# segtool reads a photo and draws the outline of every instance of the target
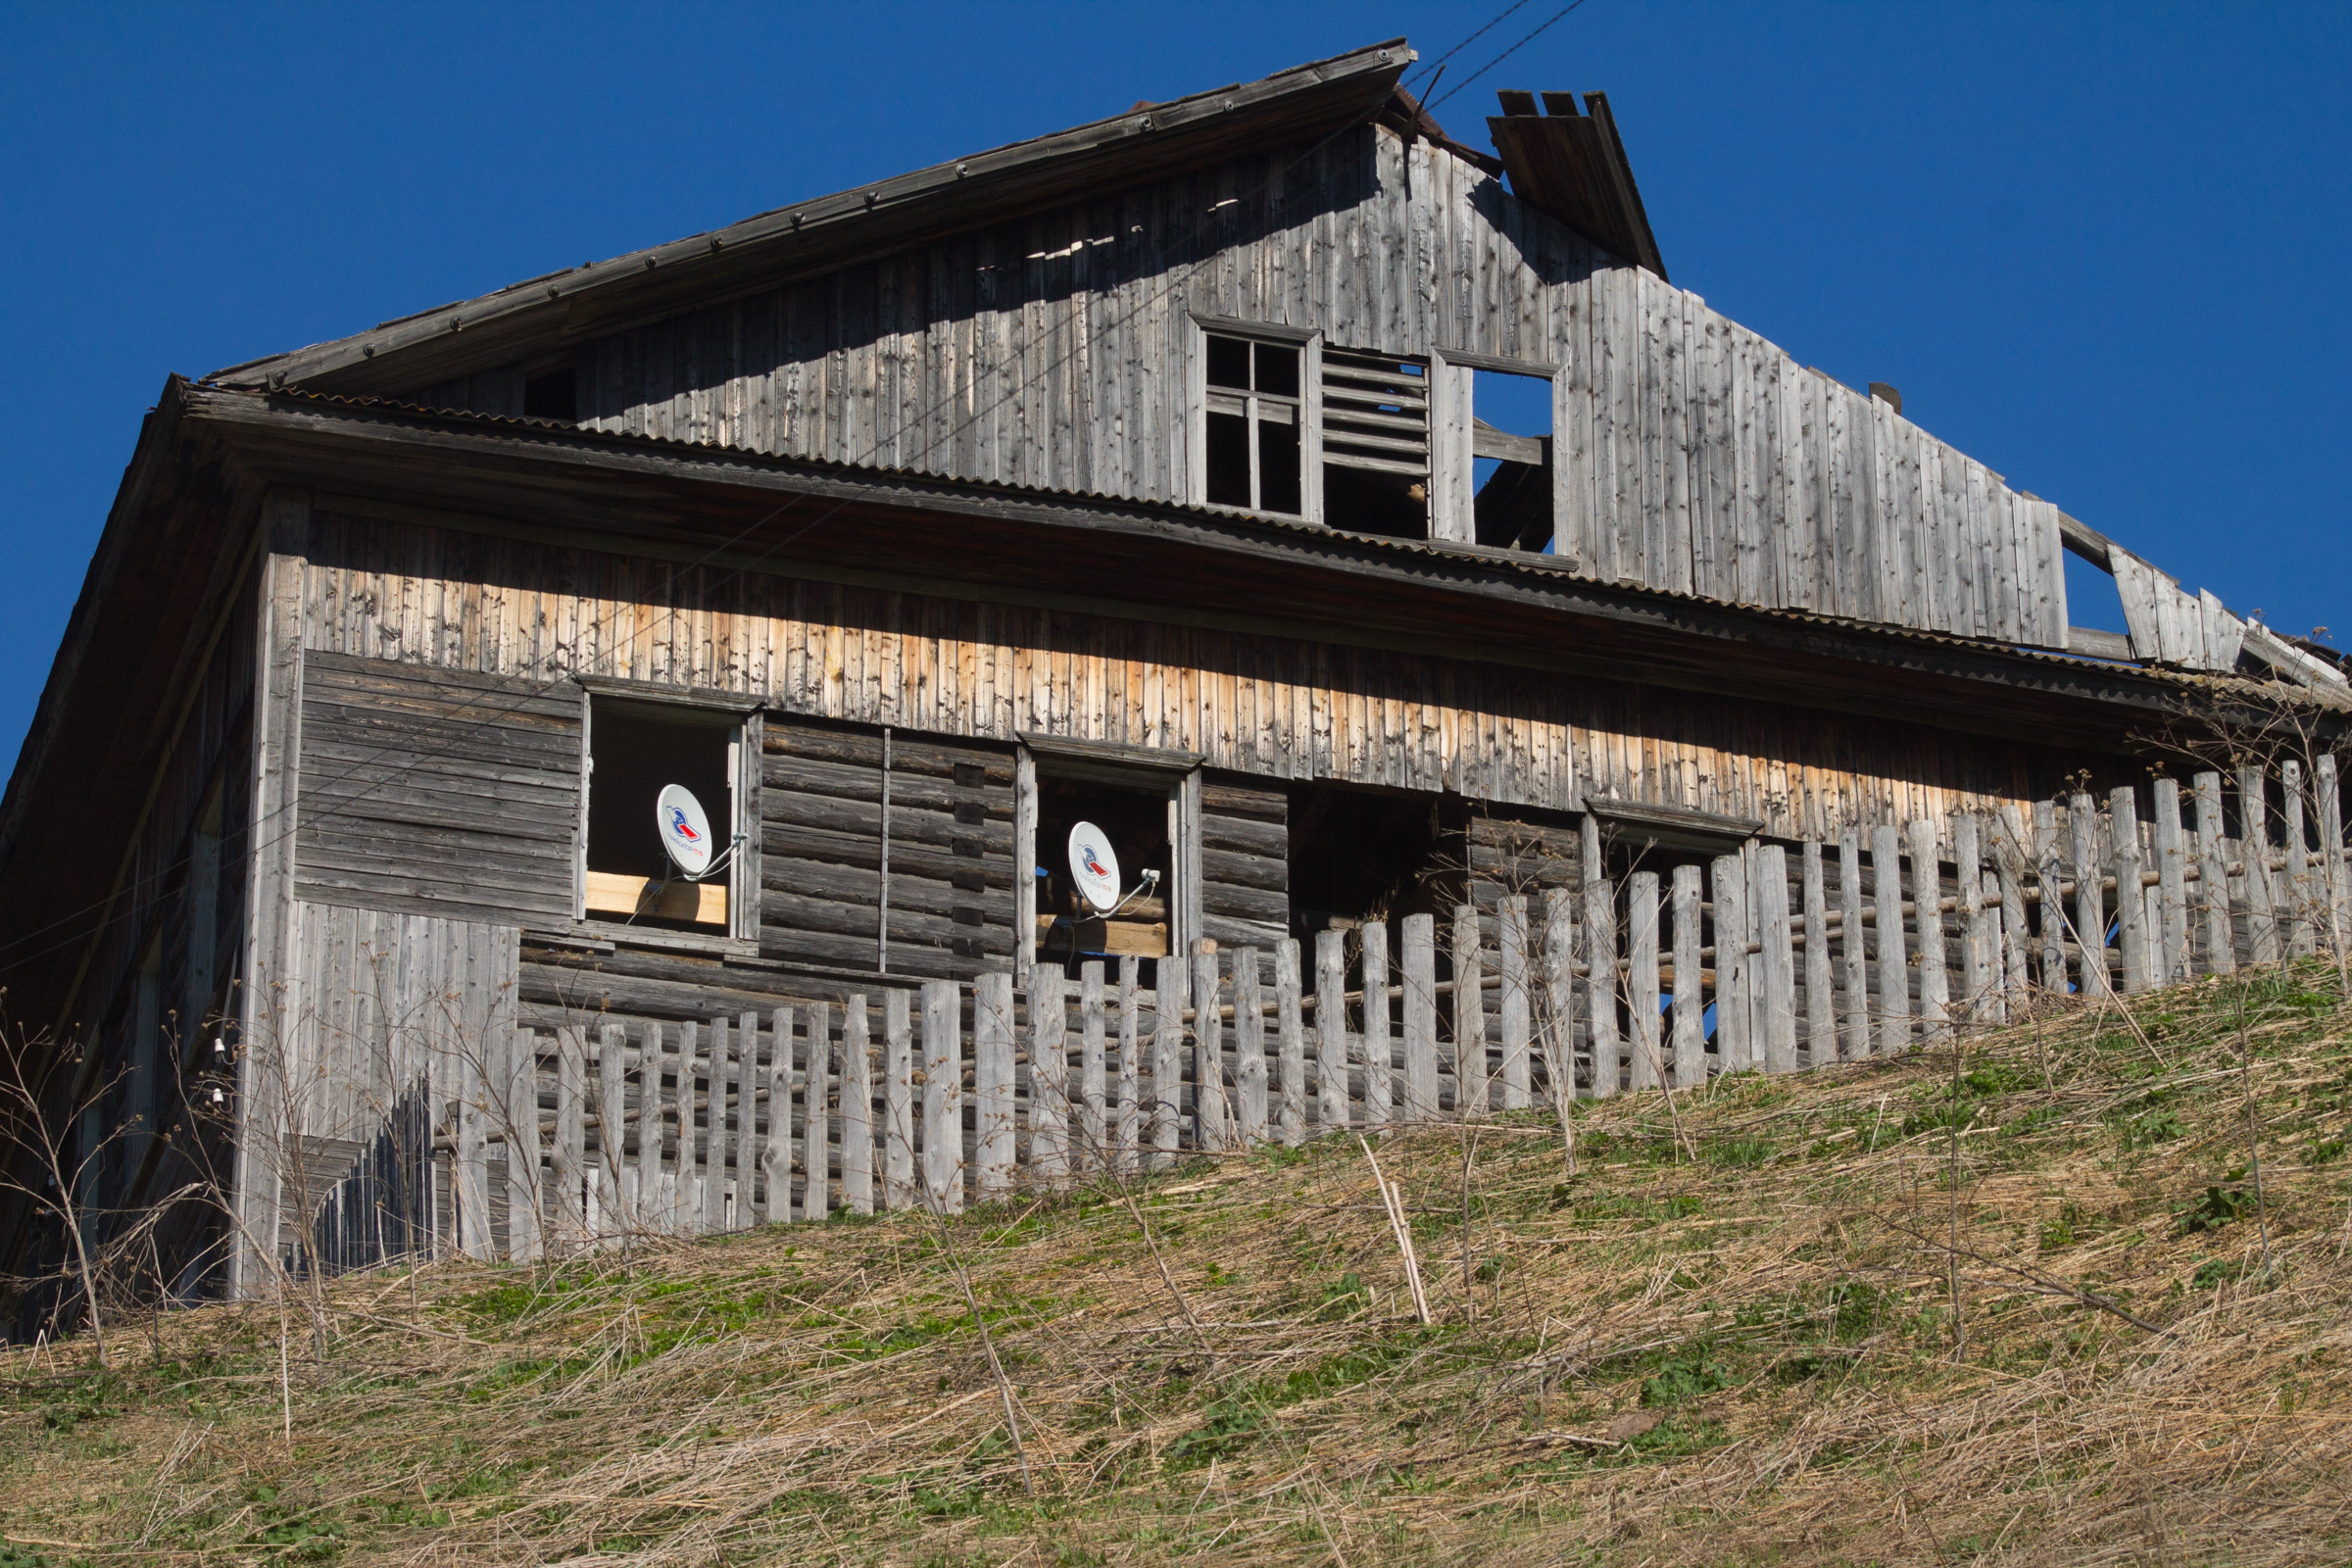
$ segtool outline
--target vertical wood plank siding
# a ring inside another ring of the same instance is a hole
[[[582,422],[592,427],[987,480],[1169,501],[1199,501],[1188,386],[1189,311],[1319,331],[1331,346],[1417,359],[1446,348],[1558,365],[1556,500],[1561,551],[1600,579],[2043,646],[2064,647],[2066,616],[2058,514],[1873,400],[1811,369],[1689,293],[1600,252],[1449,153],[1367,125],[1313,149],[1290,147],[941,240],[582,344],[575,368]],[[516,413],[520,380],[509,367],[419,392],[431,403]]]
[[[744,696],[779,712],[1007,744],[1023,732],[1200,753],[1209,768],[1281,780],[1315,779],[1460,794],[1503,806],[1571,808],[1588,795],[1758,818],[1769,837],[1835,839],[1840,829],[2025,803],[2055,784],[2062,761],[2035,749],[1884,719],[1865,727],[1798,708],[1395,652],[1009,607],[647,562],[408,523],[329,515],[314,531],[307,639],[314,654],[364,654],[501,678],[509,700],[574,692],[566,677],[594,675]],[[1073,662],[1103,670],[1102,681],[1071,682]]]

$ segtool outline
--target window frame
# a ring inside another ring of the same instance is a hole
[[[1429,536],[1432,540],[1476,546],[1476,460],[1490,444],[1476,428],[1472,373],[1481,370],[1548,380],[1551,387],[1551,435],[1543,439],[1553,443],[1555,555],[1562,510],[1558,437],[1566,416],[1565,369],[1558,362],[1520,359],[1433,346],[1430,352],[1432,418],[1432,486]]]
[[[1317,524],[1323,524],[1321,357],[1324,334],[1319,330],[1190,312],[1187,362],[1188,458],[1188,492],[1195,504],[1243,514]],[[1268,398],[1297,410],[1300,468],[1298,513],[1272,511],[1255,504],[1247,507],[1208,500],[1207,423],[1212,398],[1240,399],[1250,406],[1243,414],[1250,432],[1251,495],[1253,503],[1262,498],[1255,434],[1258,420],[1254,405]],[[1299,391],[1295,399],[1208,386],[1207,378],[1208,341],[1211,336],[1296,349],[1298,353]]]
[[[1040,822],[1039,784],[1041,765],[1048,778],[1088,780],[1142,793],[1165,792],[1169,816],[1170,887],[1163,894],[1169,921],[1169,961],[1183,960],[1201,932],[1200,790],[1204,758],[1197,753],[1078,740],[1023,730],[1016,736],[1014,838],[1016,923],[1014,954],[1016,982],[1025,986],[1036,958],[1038,835]]]
[[[762,715],[759,702],[739,694],[658,686],[597,677],[582,677],[578,817],[575,829],[573,909],[575,934],[599,942],[677,948],[731,956],[757,956],[760,927],[760,796]],[[727,821],[723,831],[730,842],[739,834],[743,841],[728,863],[725,882],[727,916],[724,932],[707,927],[688,930],[627,925],[620,918],[588,908],[588,849],[594,786],[594,714],[599,698],[607,704],[690,710],[713,727],[726,729],[729,753]]]

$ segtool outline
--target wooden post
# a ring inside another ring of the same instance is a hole
[[[1280,1073],[1278,1129],[1281,1142],[1288,1147],[1298,1147],[1306,1137],[1305,1058],[1299,952],[1297,941],[1285,937],[1274,948],[1278,1059]]]
[[[1579,893],[1560,887],[1545,892],[1543,948],[1543,983],[1544,1002],[1540,1035],[1552,1102],[1563,1113],[1575,1097],[1575,1019],[1574,972],[1576,957],[1576,937],[1582,925]]]
[[[894,989],[884,994],[884,1124],[883,1202],[891,1211],[914,1207],[921,1200],[915,1172],[915,1073],[910,998],[906,990]],[[789,1025],[779,1016],[775,1038],[780,1042],[789,1041]]]
[[[1748,940],[1745,857],[1738,854],[1714,858],[1711,867],[1715,967],[1715,1000],[1718,1071],[1728,1074],[1751,1070],[1756,1064],[1755,1044],[1752,1039],[1751,968],[1746,948]]]
[[[2347,877],[2344,855],[2342,799],[2335,755],[2324,753],[2315,760],[2314,768],[2318,834],[2322,858],[2324,905],[2323,924],[2328,951],[2341,955],[2352,932],[2352,877]]]
[[[1106,1050],[1108,1032],[1104,967],[1101,960],[1089,960],[1081,966],[1080,1004],[1081,1073],[1075,1168],[1101,1170],[1108,1163],[1110,1128],[1109,1078]]]
[[[2192,781],[2199,886],[2195,904],[2205,973],[2233,973],[2236,967],[2229,881],[2225,854],[2225,829],[2221,775],[2208,769],[2195,774]]]
[[[2284,927],[2286,952],[2293,956],[2305,956],[2314,951],[2314,904],[2309,866],[2303,769],[2299,760],[2289,758],[2280,766],[2284,845]]]
[[[767,1069],[767,1123],[760,1159],[764,1198],[761,1210],[763,1219],[770,1224],[788,1223],[792,1218],[792,1107],[794,1076],[793,1043],[796,1009],[780,1005],[770,1013],[770,1054]]]
[[[1232,1120],[1223,1061],[1222,985],[1214,943],[1202,938],[1194,943],[1192,996],[1194,1017],[1197,1147],[1210,1152],[1228,1149]]]
[[[1839,837],[1839,894],[1841,920],[1839,947],[1845,986],[1845,1017],[1844,1048],[1847,1058],[1859,1060],[1872,1054],[1873,1031],[1869,1001],[1868,933],[1865,925],[1861,857],[1861,835],[1849,827]]]
[[[1507,1111],[1527,1108],[1533,1103],[1531,1061],[1532,1020],[1530,987],[1529,904],[1524,894],[1503,897],[1498,904],[1498,940],[1500,1068],[1502,1108]]]
[[[1187,960],[1172,955],[1159,960],[1156,966],[1155,1010],[1152,1067],[1150,1143],[1152,1152],[1152,1169],[1164,1168],[1173,1158],[1181,1144],[1184,1013],[1190,1003]]]
[[[1402,946],[1404,1001],[1402,1120],[1410,1125],[1435,1121],[1439,1111],[1434,915],[1426,913],[1408,914],[1403,923]]]
[[[939,1214],[960,1214],[963,1204],[961,1086],[960,991],[956,981],[927,981],[921,988],[921,1031],[923,1054],[921,1177],[925,1200]]]
[[[1702,869],[1692,862],[1674,866],[1671,877],[1673,981],[1671,1013],[1672,1084],[1678,1089],[1703,1088],[1706,1078],[1704,1036],[1705,989],[1702,972]]]
[[[1267,1068],[1259,952],[1246,946],[1235,953],[1233,974],[1236,1063],[1235,1082],[1238,1116],[1239,1148],[1252,1148],[1266,1141],[1268,1122]]]
[[[555,1187],[553,1254],[566,1255],[583,1247],[587,1239],[585,1131],[586,1047],[584,1032],[576,1026],[557,1029],[556,1130],[552,1158]]]
[[[1114,1164],[1121,1173],[1132,1173],[1140,1169],[1140,1118],[1143,1100],[1143,1065],[1141,1054],[1140,957],[1132,955],[1121,956],[1117,993],[1118,1014],[1118,1055]]]
[[[1366,921],[1361,930],[1362,1045],[1364,1067],[1364,1125],[1384,1128],[1392,1118],[1394,1058],[1388,938],[1386,921]]]
[[[485,1037],[479,1041],[479,1050],[462,1050],[455,1134],[455,1168],[458,1245],[462,1256],[480,1262],[494,1258],[495,1239],[490,1223],[487,1138],[489,1118],[489,1063],[482,1058],[494,1054],[496,1037]],[[274,1256],[274,1251],[265,1250],[264,1256]]]
[[[858,1215],[874,1213],[872,1059],[870,1054],[867,999],[863,994],[852,994],[847,1000],[843,1024],[840,1108],[842,1191],[844,1206]],[[739,1046],[748,1059],[753,1054],[755,1015],[745,1014],[746,1029],[739,1037]],[[752,1101],[747,1093],[742,1100],[742,1126],[747,1137],[751,1126]],[[742,1196],[739,1211],[749,1211],[750,1183],[747,1177],[739,1182]]]
[[[2025,889],[2026,842],[2022,813],[2015,805],[2006,805],[1993,819],[1997,836],[1994,856],[2001,897],[2000,919],[2006,994],[2002,1016],[2010,1017],[2011,1008],[2025,1005],[2031,987],[2031,967],[2028,947],[2030,926]]]
[[[1803,845],[1801,867],[1805,948],[1804,966],[1805,981],[1806,1054],[1808,1067],[1817,1068],[1837,1060],[1838,1022],[1832,952],[1828,935],[1824,845],[1810,839]]]
[[[1606,877],[1597,821],[1589,811],[1582,822],[1582,879],[1586,915],[1585,950],[1589,1010],[1588,1033],[1592,1095],[1597,1099],[1615,1095],[1620,1087],[1619,983],[1614,891]]]
[[[701,1223],[700,1148],[699,1118],[702,1040],[700,1026],[690,1019],[679,1026],[677,1054],[673,1063],[672,1133],[675,1144],[675,1180],[669,1191],[668,1230],[673,1235],[697,1234]]]
[[[1951,817],[1956,871],[1955,915],[1961,935],[1962,960],[1961,992],[1951,1015],[1965,1027],[1983,1017],[1988,1002],[1987,948],[1984,926],[1984,910],[1978,869],[1981,861],[1980,821],[1976,813],[1963,811]]]
[[[511,1261],[537,1261],[545,1255],[542,1237],[541,1144],[537,1091],[537,1052],[535,1035],[530,1029],[517,1028],[510,1033],[509,1074],[504,1097],[507,1113],[507,1171],[509,1256]]]
[[[1008,1196],[1013,1189],[1017,1154],[1015,1108],[1015,1033],[1013,988],[1010,973],[984,973],[974,980],[975,1196],[981,1203]]]
[[[707,1088],[704,1095],[706,1159],[700,1194],[699,1230],[709,1236],[725,1232],[726,1226],[727,1085],[730,1077],[729,1023],[723,1016],[710,1021],[708,1034]]]
[[[1628,961],[1627,1005],[1630,1064],[1627,1083],[1634,1092],[1658,1087],[1664,1080],[1660,1027],[1659,922],[1659,879],[1655,871],[1638,870],[1630,876],[1628,898]]]
[[[760,1019],[757,1010],[746,1009],[737,1016],[736,1097],[737,1118],[730,1144],[736,1173],[730,1222],[735,1229],[748,1229],[758,1223],[755,1169],[760,1153],[756,1125],[760,1079]]]
[[[2182,824],[2178,781],[2168,778],[2154,780],[2155,845],[2158,864],[2160,905],[2163,917],[2163,982],[2170,983],[2187,979],[2192,972],[2188,902],[2186,889],[2187,848]]]
[[[1949,980],[1940,906],[1940,879],[1936,825],[1933,820],[1921,819],[1909,824],[1920,981],[1920,1012],[1923,1040],[1940,1040],[1946,1031],[1949,1017]]]
[[[1988,867],[1980,872],[1980,910],[1986,930],[1985,943],[1988,950],[1988,969],[1992,978],[1985,995],[1973,1015],[1978,1021],[1999,1024],[2007,1022],[2007,992],[2000,982],[2000,953],[2002,925],[2006,909],[1994,901],[2004,897],[1998,871]]]
[[[1350,1122],[1346,1008],[1345,933],[1329,929],[1316,934],[1316,1029],[1318,1084],[1317,1122],[1322,1130],[1345,1129]]]
[[[2278,889],[2271,870],[2271,834],[2267,777],[2260,764],[2248,764],[2239,769],[2242,832],[2241,860],[2248,909],[2250,961],[2260,964],[2280,961],[2283,950]]]
[[[2121,990],[2132,994],[2146,989],[2151,983],[2144,894],[2140,881],[2141,859],[2134,792],[2130,785],[2111,790],[2110,803],[2113,865],[2117,896],[2119,947],[2123,962]]]
[[[1484,1004],[1483,961],[1480,924],[1476,906],[1467,903],[1457,906],[1453,917],[1451,956],[1453,968],[1452,1012],[1454,1042],[1455,1114],[1464,1119],[1485,1118],[1491,1108],[1488,1022]]]
[[[1872,852],[1878,979],[1879,1054],[1890,1054],[1906,1050],[1910,1041],[1910,990],[1902,907],[1900,829],[1892,824],[1881,824],[1873,828]]]
[[[634,1183],[626,1178],[626,1051],[624,1030],[618,1023],[607,1022],[599,1026],[597,1061],[599,1103],[598,1111],[601,1188],[606,1196],[599,1238],[635,1229]]]
[[[2115,970],[2109,959],[2108,925],[2101,880],[2106,873],[2105,858],[2100,852],[2100,829],[2095,798],[2082,791],[2069,798],[2070,843],[2076,891],[2073,921],[2079,953],[2079,985],[2082,996],[2112,995],[2116,989]]]
[[[2055,799],[2034,803],[2034,872],[2039,899],[2038,913],[2040,940],[2040,985],[2061,996],[2069,991],[2065,953],[2065,902],[2063,886],[2063,858]]]
[[[1059,1186],[1069,1169],[1070,1106],[1067,1054],[1068,978],[1054,963],[1039,963],[1031,968],[1028,995],[1031,1027],[1029,1161],[1036,1177],[1049,1186]],[[991,1184],[990,1155],[984,1151],[981,1161],[984,1196],[998,1191]],[[1007,1189],[1013,1157],[1008,1150],[1004,1158]],[[1011,1094],[1006,1090],[1004,1115],[1011,1116]],[[984,1094],[979,1102],[984,1116],[991,1102]],[[1093,965],[1100,1002],[1100,963]]]
[[[804,1136],[801,1145],[804,1166],[803,1214],[808,1219],[824,1219],[832,1209],[832,1164],[835,1077],[829,1005],[821,1001],[808,1005],[803,1096]]]
[[[1788,878],[1785,846],[1769,844],[1757,847],[1755,879],[1749,901],[1759,929],[1765,1001],[1761,1065],[1769,1073],[1792,1073],[1797,1067],[1797,1038],[1794,986],[1795,973],[1788,901]]]

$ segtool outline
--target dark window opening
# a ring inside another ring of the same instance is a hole
[[[1057,967],[1076,980],[1085,961],[1101,960],[1114,977],[1122,956],[1142,958],[1142,986],[1156,987],[1156,959],[1170,953],[1170,912],[1173,890],[1169,790],[1163,786],[1119,784],[1050,776],[1038,780],[1036,959]],[[1080,891],[1070,866],[1071,832],[1082,820],[1102,831],[1118,863],[1120,903],[1110,911],[1099,910]]]
[[[1292,790],[1289,814],[1289,900],[1293,932],[1310,952],[1315,932],[1334,929],[1353,931],[1372,918],[1393,923],[1406,913],[1427,912],[1446,920],[1460,900],[1464,877],[1458,843],[1447,845],[1460,831],[1443,798],[1425,794],[1318,784]]]
[[[1430,458],[1427,368],[1416,362],[1326,346],[1322,357],[1323,480],[1324,521],[1338,529],[1396,537],[1427,538]]]
[[[577,421],[577,406],[575,372],[571,366],[564,365],[528,376],[525,381],[523,395],[523,415],[528,417],[573,422]]]
[[[1480,544],[1547,553],[1554,550],[1552,430],[1552,383],[1548,377],[1474,369],[1472,387],[1475,538]]]
[[[1204,422],[1205,499],[1212,504],[1296,515],[1303,512],[1301,433],[1304,416],[1300,394],[1299,348],[1208,333],[1205,377],[1209,391]]]
[[[741,729],[735,716],[665,706],[596,701],[591,717],[586,903],[589,916],[646,926],[707,931],[728,927],[726,856],[736,827],[732,764]],[[672,784],[685,786],[704,809],[712,842],[712,869],[698,882],[688,880],[665,852],[657,804],[662,788]]]

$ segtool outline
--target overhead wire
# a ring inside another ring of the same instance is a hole
[[[256,819],[249,827],[258,831],[279,815],[295,812],[296,826],[245,847],[245,855],[259,854],[300,831],[301,807],[398,750],[412,760],[337,803],[349,808],[426,763],[449,757],[463,740],[574,679],[581,671],[566,669],[525,687],[509,706],[492,710],[456,732],[439,748],[419,753],[387,745],[348,765],[342,772],[305,786],[298,783],[293,800]],[[0,956],[68,925],[77,929],[59,942],[0,963],[1,977],[50,955],[91,940],[138,912],[136,906],[87,926],[77,925],[84,915],[102,912],[128,893],[140,892],[187,866],[193,857],[183,856],[83,906],[0,946]],[[844,497],[701,590],[705,604],[716,592],[745,575],[853,504]],[[1155,290],[1142,295],[1124,315],[1107,318],[1105,324],[1122,324],[1189,283],[1215,257],[1205,256],[1163,264],[1170,275]],[[792,496],[681,568],[689,572],[701,569],[799,505],[806,497]],[[1258,197],[1362,122],[1356,120],[1337,128],[1259,180],[1247,194]],[[917,462],[1020,395],[1018,388],[1000,390],[995,400],[930,439],[918,454]],[[1528,0],[1515,0],[1431,64],[1435,69],[1524,6]],[[1481,68],[1474,80],[1585,2],[1576,0]],[[1216,207],[1197,216],[1190,230],[1162,244],[1187,247],[1207,236]],[[918,412],[900,428],[917,428],[949,402],[940,398]],[[861,456],[832,460],[849,466],[873,462],[884,438],[878,435]],[[606,630],[624,611],[617,605],[611,615],[591,624],[591,630]],[[1046,366],[1055,369],[1077,354],[1075,344]],[[520,679],[519,673],[494,675],[503,683]],[[1451,97],[1467,80],[1445,94]]]

